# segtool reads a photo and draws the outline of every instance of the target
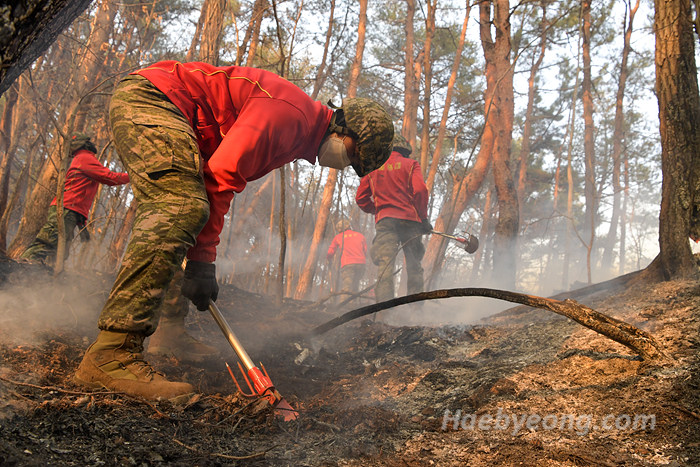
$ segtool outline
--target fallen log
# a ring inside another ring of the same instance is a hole
[[[584,326],[625,346],[645,360],[660,360],[669,358],[663,351],[662,347],[651,334],[625,322],[596,311],[571,299],[559,300],[496,289],[484,288],[456,288],[417,293],[370,305],[352,310],[317,327],[311,331],[312,335],[317,336],[329,331],[334,328],[352,320],[400,305],[427,300],[471,296],[479,296],[497,299],[548,310],[573,320]]]

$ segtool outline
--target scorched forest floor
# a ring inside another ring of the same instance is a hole
[[[306,338],[307,331],[345,311],[287,299],[280,307],[270,298],[223,285],[217,304],[255,361],[262,361],[280,391],[301,415],[287,424],[274,417],[266,405],[239,395],[223,363],[235,364],[234,354],[209,315],[192,310],[186,325],[194,335],[220,348],[221,357],[196,367],[170,358],[146,357],[171,378],[189,381],[201,391],[183,405],[143,401],[107,391],[89,392],[72,384],[72,376],[87,346],[97,333],[96,320],[112,281],[107,276],[69,272],[55,279],[41,267],[5,261],[0,262],[0,465],[175,465],[314,465],[370,466],[433,465],[508,466],[512,465],[575,466],[700,465],[700,284],[693,282],[665,282],[649,286],[609,290],[576,300],[601,312],[620,318],[652,333],[665,347],[674,362],[661,365],[642,361],[624,347],[551,312],[521,308],[505,311],[471,326],[388,326],[383,318],[356,320],[313,340]],[[644,426],[633,423],[638,415],[647,417]],[[455,299],[467,309],[470,299]],[[403,313],[401,307],[383,313]]]

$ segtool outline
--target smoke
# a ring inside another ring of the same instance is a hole
[[[68,273],[64,273],[61,277],[53,278],[48,271],[24,271],[11,275],[0,287],[0,338],[6,345],[38,345],[46,339],[42,336],[49,331],[53,335],[62,331],[81,334],[87,338],[97,334],[97,318],[104,302],[108,291],[104,282],[94,276],[90,278]]]

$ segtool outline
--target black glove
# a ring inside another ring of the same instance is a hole
[[[433,229],[433,227],[430,222],[426,217],[424,220],[423,218],[421,222],[422,226],[422,229],[425,234],[431,233]]]
[[[207,310],[209,305],[209,300],[216,301],[219,288],[216,280],[215,271],[215,264],[197,261],[187,261],[186,267],[184,273],[184,280],[181,289],[182,295],[191,300],[198,310],[203,311]]]

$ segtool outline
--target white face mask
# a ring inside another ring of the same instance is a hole
[[[318,163],[322,166],[328,167],[341,170],[350,165],[351,162],[347,154],[347,150],[344,143],[345,136],[341,139],[329,134],[322,143],[319,149],[318,158]]]

